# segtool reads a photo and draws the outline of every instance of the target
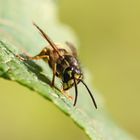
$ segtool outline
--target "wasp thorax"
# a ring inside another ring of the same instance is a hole
[[[63,82],[63,86],[64,90],[66,90],[70,88],[74,85],[74,78],[77,84],[78,84],[80,80],[80,78],[81,80],[83,76],[81,70],[73,66],[70,67],[66,68],[63,73],[63,80],[62,78]]]

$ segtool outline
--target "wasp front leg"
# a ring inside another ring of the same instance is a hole
[[[73,97],[70,95],[68,94],[70,93],[62,88],[61,91],[62,94],[67,98],[71,100],[73,100]]]

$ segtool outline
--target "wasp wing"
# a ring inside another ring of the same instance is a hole
[[[70,49],[72,51],[72,55],[75,57],[77,57],[77,50],[74,45],[70,42],[66,42],[66,44]]]
[[[41,34],[47,41],[51,46],[57,53],[58,55],[62,57],[61,54],[60,54],[58,49],[55,44],[45,32],[36,24],[34,23],[32,24],[39,30]]]

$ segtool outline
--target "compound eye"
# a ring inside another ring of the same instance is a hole
[[[63,75],[63,81],[67,83],[68,81],[72,79],[72,71],[70,70],[65,70],[64,74]]]

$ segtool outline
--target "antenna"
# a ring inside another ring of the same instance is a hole
[[[93,96],[91,92],[88,87],[84,81],[80,79],[80,80],[84,85],[88,91],[89,94],[91,98],[96,109],[97,109],[97,105]]]
[[[73,75],[74,80],[75,92],[75,96],[74,105],[73,103],[74,107],[76,105],[78,93],[76,81],[74,76]]]

